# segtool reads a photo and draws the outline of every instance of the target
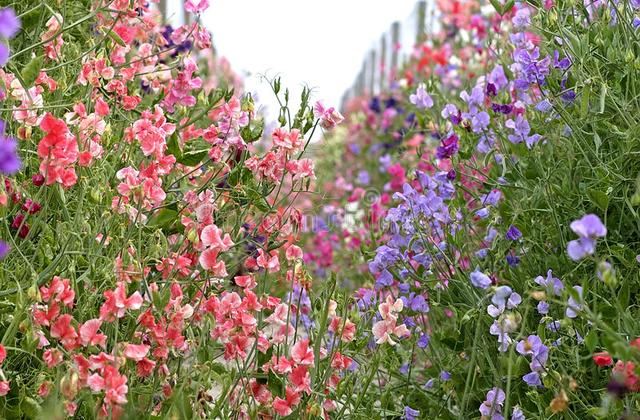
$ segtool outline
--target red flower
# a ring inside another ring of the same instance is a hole
[[[593,359],[597,366],[604,367],[609,366],[613,364],[613,360],[609,353],[605,351],[606,352],[601,352],[593,354]]]

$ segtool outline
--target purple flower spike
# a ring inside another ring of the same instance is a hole
[[[5,242],[1,240],[0,241],[0,260],[4,259],[7,256],[10,251],[10,246]]]

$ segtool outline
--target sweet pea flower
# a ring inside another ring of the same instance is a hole
[[[548,292],[553,292],[554,295],[559,296],[561,295],[564,288],[564,286],[561,280],[553,276],[552,270],[550,268],[547,273],[546,279],[541,276],[537,276],[534,280],[536,283],[546,288]]]
[[[574,297],[570,296],[567,302],[567,307],[565,313],[568,318],[577,318],[578,314],[582,309],[582,303],[580,302],[582,299],[583,288],[577,285],[572,288],[578,293],[578,300],[574,299]]]
[[[480,405],[479,410],[482,416],[491,418],[493,420],[503,419],[503,416],[501,415],[503,406],[506,398],[504,391],[499,388],[495,387],[487,392],[485,401]]]
[[[325,108],[321,101],[317,101],[314,107],[314,116],[320,119],[320,126],[325,129],[329,130],[334,128],[344,120],[344,117],[333,107]]]
[[[185,4],[184,2],[184,7],[186,11],[193,13],[200,13],[205,11],[210,6],[209,1],[210,0],[186,0]]]
[[[415,93],[410,95],[410,102],[420,109],[427,109],[433,107],[434,102],[431,97],[426,91],[426,85],[422,82],[418,87]]]
[[[579,261],[589,255],[593,255],[595,252],[596,238],[606,237],[607,231],[606,227],[597,215],[593,214],[587,214],[580,219],[573,221],[570,225],[572,231],[578,235],[579,239],[570,241],[567,246],[567,251],[570,258],[575,261]]]
[[[492,284],[492,280],[485,274],[480,271],[477,267],[470,275],[470,280],[474,287],[482,289],[486,289]]]
[[[405,406],[404,408],[403,415],[403,419],[406,420],[414,420],[418,419],[420,415],[420,411],[413,409],[409,406]]]
[[[487,307],[487,311],[492,317],[496,318],[506,310],[504,309],[514,309],[521,303],[522,299],[518,293],[513,292],[511,288],[507,286],[499,286],[496,290],[492,298],[492,304]]]

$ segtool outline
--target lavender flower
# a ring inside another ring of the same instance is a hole
[[[501,388],[494,387],[486,394],[486,398],[484,402],[480,405],[479,410],[482,416],[489,417],[493,420],[503,419],[502,414],[502,410],[506,397],[504,392]]]
[[[428,345],[430,341],[430,337],[426,334],[422,333],[417,341],[417,346],[422,349],[426,348]]]
[[[517,10],[512,20],[514,27],[521,30],[531,25],[530,12],[528,8],[524,7]]]
[[[531,360],[530,367],[532,372],[523,376],[523,380],[530,386],[541,386],[541,381],[539,373],[544,370],[544,366],[548,359],[549,348],[543,344],[541,338],[535,335],[530,335],[528,338],[519,342],[516,347],[516,351],[525,356],[531,356]]]
[[[548,314],[549,310],[549,305],[548,303],[544,301],[540,301],[537,306],[537,310],[540,314],[544,315]]]
[[[528,122],[522,115],[518,115],[515,121],[510,119],[505,122],[505,126],[515,131],[513,134],[508,135],[508,139],[515,144],[525,142],[528,148],[532,147],[543,137],[538,134],[528,135],[532,131]]]
[[[578,314],[582,309],[582,304],[581,304],[583,289],[581,286],[574,286],[573,289],[577,292],[578,296],[578,300],[574,299],[574,297],[570,296],[567,302],[567,306],[565,314],[568,318],[577,318]]]
[[[420,84],[417,89],[415,94],[410,95],[410,102],[420,109],[425,109],[433,107],[433,101],[429,94],[426,91],[426,87],[424,84]]]
[[[8,254],[10,251],[10,245],[5,242],[1,240],[0,241],[0,260],[4,259]]]
[[[573,221],[570,226],[574,233],[578,235],[580,239],[569,241],[567,248],[567,252],[570,258],[575,261],[578,261],[589,255],[595,254],[595,247],[597,238],[606,236],[607,230],[597,215],[591,214],[587,214],[580,219]]]
[[[470,280],[474,287],[482,289],[486,289],[492,284],[492,280],[485,274],[481,272],[476,267],[476,270],[470,274]]]
[[[553,276],[552,270],[550,268],[547,273],[546,279],[541,276],[537,276],[534,280],[536,283],[544,287],[549,291],[554,293],[557,296],[561,295],[564,288],[564,286],[561,280]]]
[[[5,8],[0,10],[0,37],[7,38],[13,38],[20,28],[21,24],[19,19],[12,8]]]
[[[414,420],[418,419],[420,415],[420,411],[413,409],[409,406],[405,406],[404,409],[403,415],[403,419],[408,420]]]
[[[516,405],[513,409],[512,413],[511,420],[526,420],[526,418],[522,410],[517,406]]]
[[[460,124],[461,120],[461,113],[455,105],[451,104],[447,104],[443,109],[441,112],[441,116],[444,118],[448,118],[454,125],[456,125]]]
[[[511,288],[507,286],[499,286],[496,290],[491,300],[492,304],[487,307],[488,314],[495,318],[502,314],[507,309],[515,309],[522,301],[521,296],[517,293],[513,292]]]
[[[12,175],[19,171],[21,167],[21,162],[17,152],[17,143],[15,139],[10,137],[5,137],[3,133],[4,123],[0,120],[0,173],[6,175]]]

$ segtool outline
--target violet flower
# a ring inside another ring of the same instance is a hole
[[[12,175],[18,172],[21,167],[21,161],[18,155],[17,150],[18,147],[17,142],[14,138],[4,136],[4,123],[0,120],[0,174],[8,175]]]
[[[581,304],[583,289],[581,286],[576,285],[572,288],[578,293],[578,300],[574,299],[574,297],[570,296],[567,302],[567,306],[565,314],[568,318],[577,318],[578,314],[582,309],[582,302]]]
[[[487,392],[485,401],[480,405],[479,410],[483,417],[489,417],[493,420],[503,419],[502,413],[502,409],[506,398],[504,391],[499,388],[495,387]]]
[[[521,296],[517,293],[513,292],[509,286],[501,286],[497,288],[491,300],[492,304],[487,307],[488,314],[495,318],[502,314],[507,309],[515,309],[522,301]]]
[[[474,287],[482,289],[486,289],[492,284],[492,280],[485,274],[481,272],[476,267],[476,270],[470,274],[470,280]]]
[[[522,233],[521,232],[516,226],[512,225],[511,224],[505,235],[506,240],[516,241],[522,237]]]
[[[567,252],[570,258],[575,261],[578,261],[589,255],[593,255],[595,252],[596,239],[607,235],[607,230],[597,215],[591,214],[587,214],[580,219],[573,221],[570,225],[571,229],[579,236],[579,239],[570,241],[567,246]]]
[[[426,92],[426,88],[425,84],[420,84],[417,89],[415,94],[410,94],[410,102],[420,109],[425,109],[433,107],[433,101],[430,95]]]

